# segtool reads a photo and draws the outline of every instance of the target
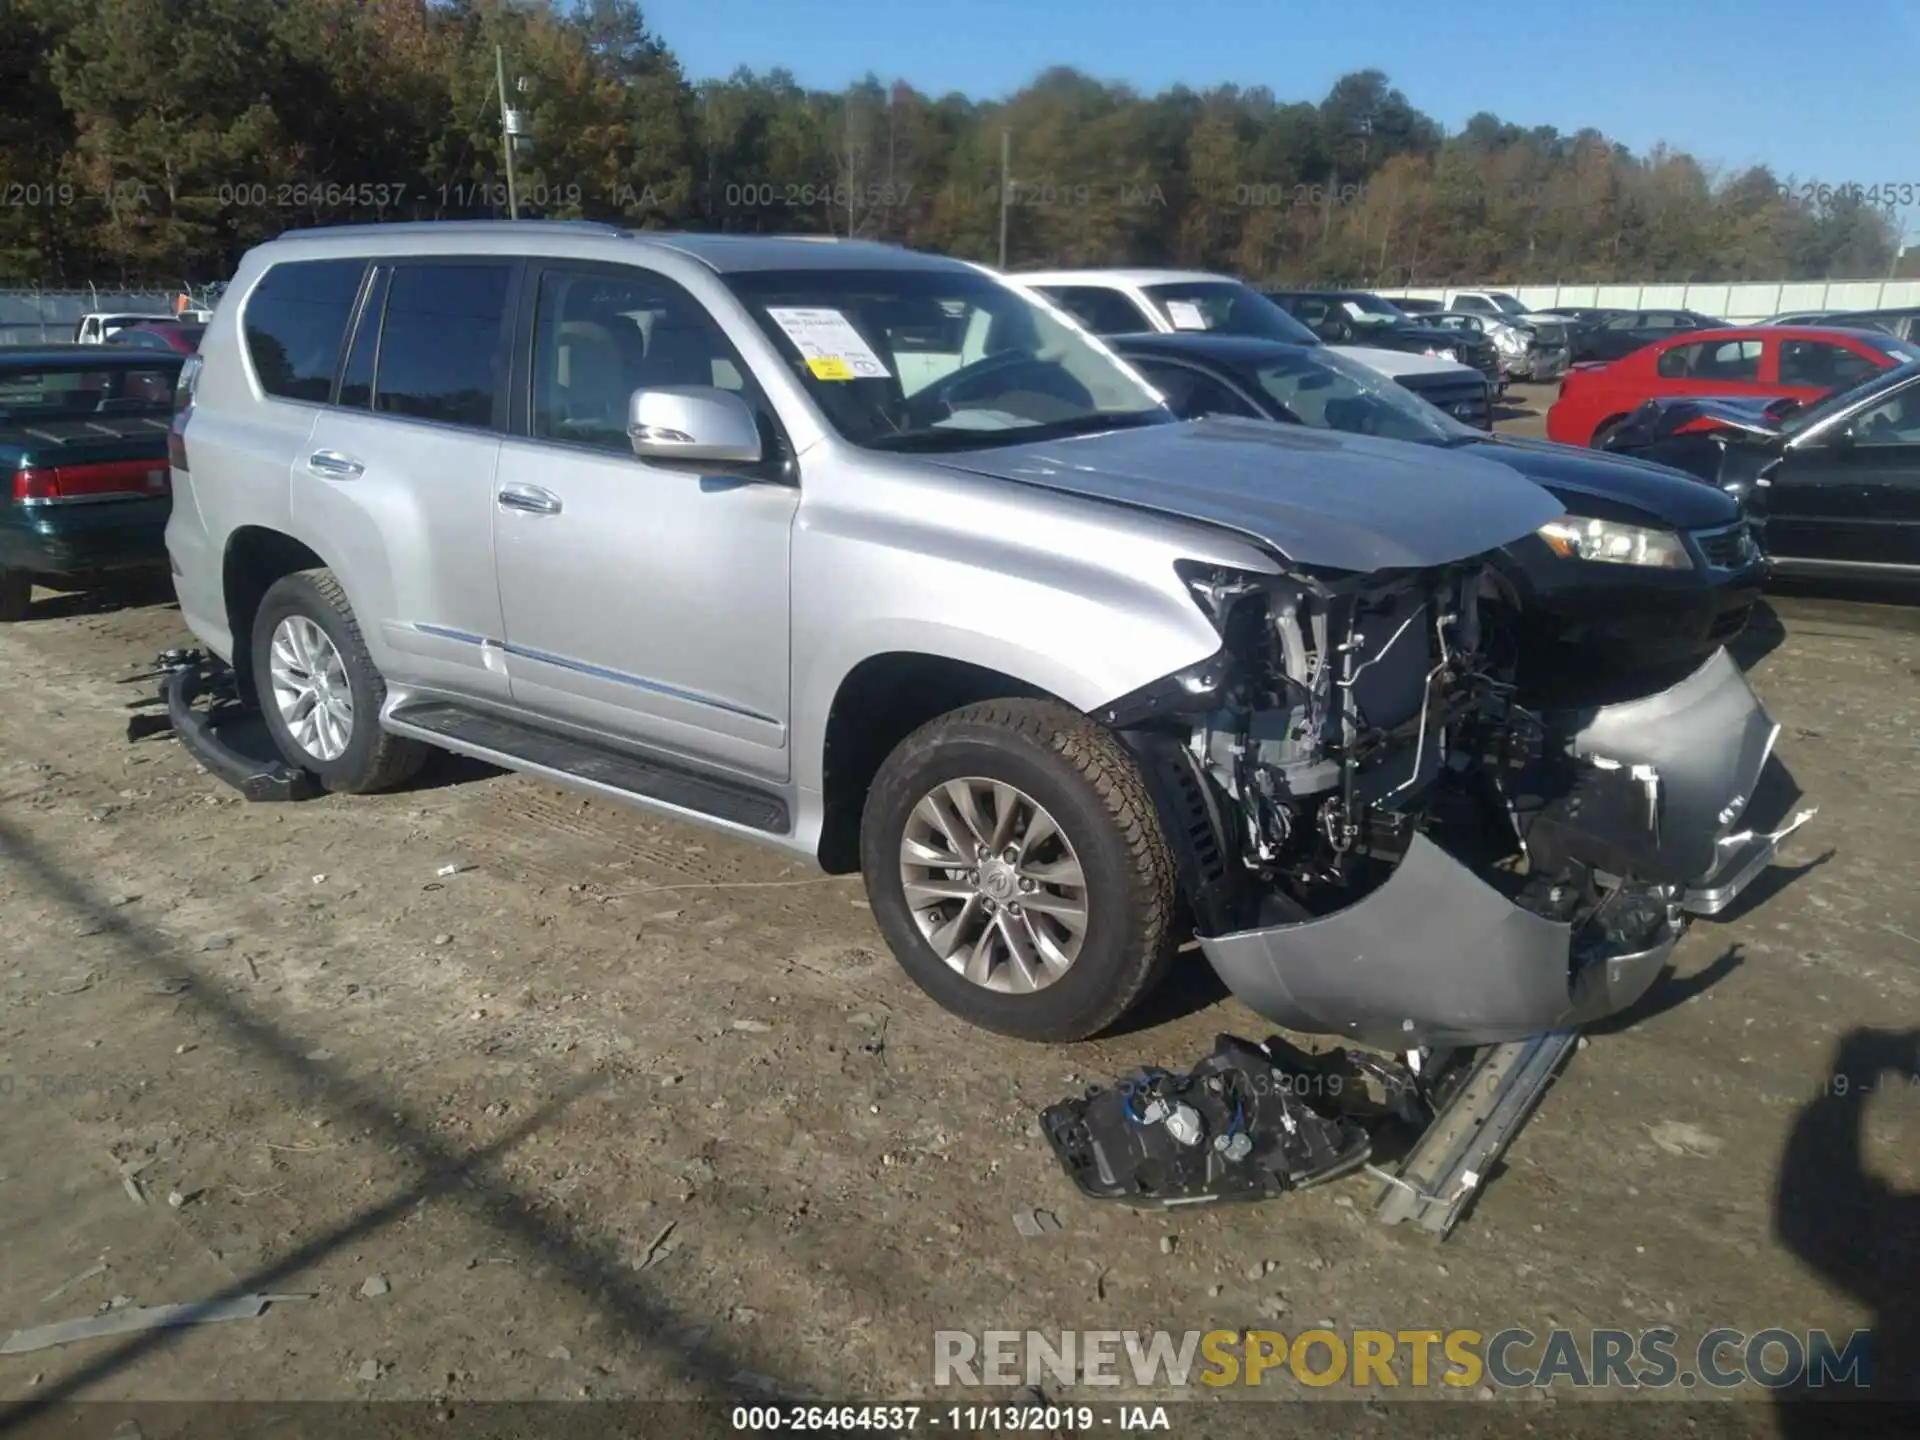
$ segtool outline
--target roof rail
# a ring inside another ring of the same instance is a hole
[[[587,233],[612,236],[626,236],[634,233],[625,227],[607,222],[583,220],[519,220],[476,219],[472,220],[435,220],[352,223],[314,226],[284,231],[266,243],[336,234],[369,235],[415,233],[426,230],[457,229],[469,233],[496,231],[511,233],[541,232],[561,228]]]

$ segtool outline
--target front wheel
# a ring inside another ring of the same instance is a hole
[[[265,723],[286,760],[315,774],[328,791],[365,794],[393,787],[417,772],[431,751],[422,742],[392,735],[381,728],[378,717],[386,694],[385,683],[365,646],[353,611],[335,575],[325,568],[288,574],[268,589],[254,620],[251,654],[253,677]]]
[[[1177,893],[1172,855],[1138,766],[1114,734],[1079,712],[1054,702],[1019,699],[984,702],[944,714],[907,737],[884,762],[867,796],[862,825],[862,868],[875,917],[908,976],[946,1009],[982,1028],[1036,1041],[1074,1041],[1098,1034],[1125,1015],[1163,974],[1172,954]]]

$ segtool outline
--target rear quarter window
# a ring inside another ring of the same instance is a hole
[[[324,404],[330,399],[342,343],[366,266],[360,259],[289,262],[271,267],[247,300],[243,321],[244,342],[251,362],[264,390],[275,397]]]

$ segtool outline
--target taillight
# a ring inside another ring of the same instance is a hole
[[[14,473],[13,498],[22,502],[125,498],[162,495],[169,492],[168,470],[157,461],[148,459],[19,469]]]
[[[187,357],[176,380],[174,394],[174,412],[169,426],[168,443],[169,464],[185,473],[190,471],[184,439],[184,431],[192,409],[194,391],[202,363],[201,359],[197,354]]]

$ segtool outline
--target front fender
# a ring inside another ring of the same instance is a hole
[[[947,658],[999,672],[1088,712],[1217,652],[1222,640],[1173,567],[1180,558],[1273,573],[1278,565],[1254,546],[1210,529],[1109,505],[963,476],[906,484],[879,471],[853,503],[822,484],[808,491],[793,551],[795,782],[818,790],[823,774],[822,742],[838,689],[857,665],[873,656],[902,652]]]

